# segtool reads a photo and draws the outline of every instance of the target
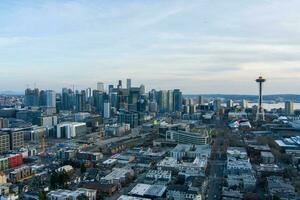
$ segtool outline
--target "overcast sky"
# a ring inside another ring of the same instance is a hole
[[[96,82],[100,81],[106,84],[116,83],[120,79],[131,78],[133,85],[145,84],[146,88],[166,89],[179,88],[185,93],[220,93],[255,94],[257,89],[255,78],[262,75],[268,79],[265,85],[265,93],[300,93],[300,0],[281,1],[259,0],[127,0],[87,0],[83,1],[45,0],[22,0],[18,1],[8,0],[0,0],[0,91],[6,90],[23,91],[27,85],[33,87],[35,82],[38,88],[59,90],[63,87],[70,87],[74,84],[76,88],[96,87]]]

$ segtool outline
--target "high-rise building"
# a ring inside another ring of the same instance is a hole
[[[140,94],[142,94],[140,95],[145,94],[145,85],[141,84],[140,87]]]
[[[220,110],[221,106],[221,99],[216,99],[213,101],[213,105],[214,111],[218,112]]]
[[[0,129],[3,128],[9,128],[9,120],[6,118],[1,118],[0,116]]]
[[[26,106],[39,106],[39,89],[36,88],[32,90],[29,88],[28,87],[25,91],[25,100],[24,98],[25,102],[24,101],[25,105]]]
[[[61,101],[62,109],[65,110],[74,110],[75,98],[75,96],[72,90],[71,89],[63,88],[62,91],[62,97]]]
[[[167,112],[167,104],[168,106],[167,97],[167,91],[161,90],[162,91],[158,91],[157,96],[157,101],[159,113],[160,112],[162,113]]]
[[[241,103],[241,108],[243,109],[247,109],[248,107],[248,101],[244,99],[243,99]]]
[[[110,85],[112,84],[108,85],[108,93],[110,94],[112,91],[113,93],[114,85]]]
[[[174,99],[173,92],[172,90],[168,90],[167,93],[167,112],[173,112],[174,110]]]
[[[233,108],[234,104],[233,100],[231,99],[230,98],[227,102],[227,109],[229,109]]]
[[[182,110],[182,93],[179,89],[175,89],[173,92],[173,101],[174,111],[177,112],[181,112]]]
[[[56,107],[56,95],[55,91],[51,90],[47,90],[45,91],[46,97],[46,107],[54,107],[52,108]]]
[[[294,113],[294,103],[292,101],[289,101],[285,102],[285,114],[288,115],[293,115]]]
[[[46,92],[47,91],[41,90],[39,94],[39,106],[46,106],[47,105],[47,101],[46,103],[47,99]]]
[[[205,101],[204,103],[204,96],[199,96],[198,99],[198,104],[200,105],[204,105]]]
[[[113,107],[117,109],[118,107],[118,93],[116,92],[112,92],[111,94],[110,92],[110,97],[111,107]]]
[[[128,78],[126,81],[128,82],[126,82],[127,84],[127,89],[130,89],[131,87],[131,79]]]
[[[24,132],[20,131],[14,131],[16,132],[11,132],[10,135],[10,146],[11,150],[16,150],[20,148],[24,147]]]
[[[86,97],[85,90],[80,91],[82,92],[76,91],[75,98],[75,111],[77,112],[81,112],[85,110],[85,101]]]
[[[97,90],[103,92],[104,92],[104,83],[102,82],[98,82],[97,85]]]
[[[119,80],[118,83],[117,88],[120,89],[122,88],[122,80]]]
[[[138,126],[139,116],[138,118],[138,113],[133,112],[129,112],[123,111],[119,113],[118,117],[118,121],[119,123],[123,123],[130,124],[130,127],[133,128],[137,127]]]
[[[86,100],[87,102],[89,98],[90,99],[92,96],[92,89],[91,88],[87,88],[86,91]]]
[[[136,87],[131,87],[129,91],[129,99],[128,104],[130,112],[131,111],[137,111],[137,104],[140,97],[140,88]]]
[[[3,152],[8,152],[10,149],[10,137],[8,133],[4,133],[0,132],[0,154],[5,153]]]
[[[104,105],[103,117],[107,119],[110,118],[110,108],[111,110],[110,104],[107,100],[106,102],[105,100]]]

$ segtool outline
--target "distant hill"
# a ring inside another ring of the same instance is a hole
[[[218,98],[226,100],[231,99],[235,101],[237,101],[245,99],[249,101],[256,101],[258,100],[258,96],[256,95],[241,95],[231,94],[233,95],[227,94],[206,94],[202,95],[200,94],[198,95],[184,95],[185,97],[192,98],[196,98],[201,95],[208,99],[213,99]],[[300,102],[300,95],[292,94],[276,94],[272,95],[264,95],[263,97],[264,101],[273,101],[278,102],[289,101]]]
[[[24,92],[12,91],[0,91],[0,95],[6,95],[10,96],[19,95],[24,95]]]

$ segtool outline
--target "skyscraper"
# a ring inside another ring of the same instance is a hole
[[[97,85],[97,90],[103,92],[104,92],[104,83],[102,82],[98,82]]]
[[[75,100],[73,91],[71,89],[63,88],[62,91],[62,109],[65,110],[73,110],[74,108]]]
[[[172,90],[168,90],[167,95],[167,112],[173,112],[174,110],[174,101],[173,92]]]
[[[233,108],[234,104],[233,100],[231,99],[230,98],[227,102],[227,109],[229,109]]]
[[[213,102],[213,107],[214,111],[218,112],[220,110],[221,106],[221,99],[215,99]]]
[[[179,89],[175,89],[173,92],[173,101],[174,111],[177,112],[181,112],[182,110],[182,93]]]
[[[39,106],[39,89],[36,88],[32,90],[29,88],[28,87],[25,91],[25,100],[24,98],[25,102],[24,101],[25,105],[26,106]]]
[[[107,119],[110,118],[110,108],[111,110],[110,104],[108,100],[105,100],[104,104],[103,117]]]
[[[292,101],[289,101],[285,102],[285,114],[288,115],[293,115],[294,113],[294,103]]]
[[[120,89],[122,88],[122,80],[119,80],[118,83],[117,88]]]
[[[241,103],[241,108],[243,109],[247,109],[248,107],[248,101],[244,99],[243,99]]]
[[[167,111],[167,91],[163,90],[159,91],[158,92],[157,96],[157,100],[158,108],[159,112],[163,113]]]
[[[46,107],[54,107],[52,108],[56,107],[56,95],[55,91],[51,90],[46,90]]]
[[[128,81],[126,83],[128,84],[126,85],[128,90],[129,89],[131,88],[131,79],[128,78],[126,81]]]
[[[198,99],[198,104],[200,105],[204,105],[204,97],[203,96],[199,96]]]

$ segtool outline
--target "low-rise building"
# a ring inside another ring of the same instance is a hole
[[[52,200],[79,200],[81,196],[82,197],[86,197],[89,200],[96,200],[96,193],[97,191],[95,190],[83,188],[78,188],[78,189],[74,191],[69,190],[57,189],[59,190],[50,191],[47,195],[47,199]]]
[[[28,178],[32,177],[34,174],[32,170],[31,166],[25,166],[18,168],[14,170],[11,172],[10,172],[9,176],[9,180],[14,183],[21,181]]]
[[[156,185],[142,184],[138,184],[128,193],[131,195],[141,197],[157,198],[161,198],[164,194],[167,188],[166,186],[160,185]]]
[[[298,199],[296,194],[295,189],[288,181],[283,179],[282,177],[276,176],[271,176],[267,178],[267,187],[269,195],[272,197],[276,196],[277,197],[282,200],[291,200]]]
[[[134,175],[134,171],[132,169],[128,168],[113,168],[113,171],[109,174],[104,177],[103,176],[100,180],[101,183],[108,184],[117,184],[117,185],[121,184],[121,185],[125,183],[126,181],[132,179]]]
[[[275,162],[275,160],[274,155],[270,152],[266,152],[262,151],[261,154],[262,163],[265,164],[271,164]]]
[[[105,135],[108,136],[121,136],[129,132],[130,130],[130,124],[114,124],[112,125],[106,125],[105,128]]]
[[[126,195],[122,195],[116,200],[152,200],[148,198],[137,197]]]
[[[171,182],[171,180],[172,176],[171,171],[157,170],[149,170],[145,177],[144,182],[152,184],[157,183],[155,184],[165,185]]]
[[[189,190],[189,187],[185,185],[170,185],[172,186],[168,186],[167,191],[167,199],[180,200],[201,200],[202,198],[202,194],[195,191]]]
[[[99,152],[87,152],[81,151],[77,153],[77,158],[80,160],[85,161],[87,160],[95,162],[98,161],[103,158],[103,154]]]
[[[200,132],[195,133],[191,132],[178,130],[179,131],[168,130],[165,135],[165,139],[168,141],[173,141],[180,144],[186,144],[201,145],[208,144],[209,139],[208,130],[205,129]]]

